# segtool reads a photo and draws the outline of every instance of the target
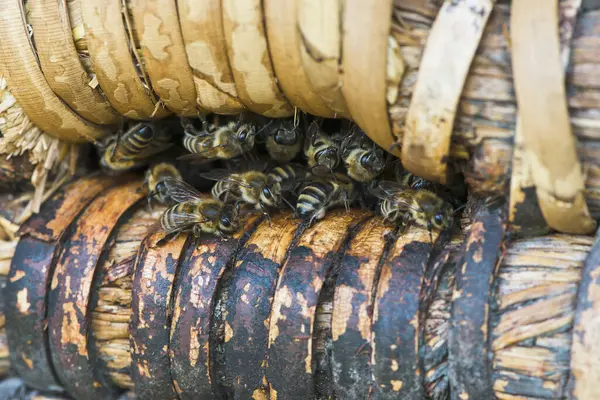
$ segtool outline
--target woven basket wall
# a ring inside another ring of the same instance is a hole
[[[115,398],[127,389],[142,399],[315,399],[600,399],[600,255],[593,235],[600,212],[600,57],[600,10],[581,0],[445,0],[27,0],[0,1],[0,151],[13,157],[0,160],[0,185],[31,180],[40,210],[21,226],[19,218],[35,209],[5,195],[0,212],[0,278],[6,286],[0,343],[0,371],[14,371],[35,389],[64,391],[76,399]],[[233,114],[249,111],[273,118],[291,116],[298,110],[322,117],[353,119],[379,145],[400,158],[410,172],[443,183],[464,178],[473,196],[460,234],[430,238],[429,231],[415,227],[396,237],[395,228],[365,211],[335,212],[308,230],[287,214],[249,222],[244,234],[228,240],[182,238],[159,247],[155,224],[161,209],[148,210],[136,175],[116,179],[97,176],[49,183],[56,169],[74,165],[79,143],[93,142],[115,132],[122,118],[145,120],[210,113]],[[506,203],[488,200],[505,196]]]

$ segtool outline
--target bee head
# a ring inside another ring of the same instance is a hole
[[[338,149],[334,147],[328,147],[324,149],[319,151],[315,155],[315,160],[318,165],[328,168],[331,171],[335,169],[338,165],[340,161]]]
[[[239,126],[236,133],[236,139],[242,146],[247,147],[253,147],[255,138],[257,133],[256,128],[253,124],[246,123]]]
[[[362,167],[366,170],[370,172],[376,173],[380,173],[383,169],[385,165],[383,155],[382,153],[375,150],[370,150],[364,152],[360,157],[360,163]]]
[[[299,139],[299,135],[297,131],[288,129],[281,127],[274,133],[273,139],[277,144],[285,146],[291,146],[297,143]]]
[[[260,202],[264,205],[269,207],[273,207],[278,206],[281,199],[281,186],[277,181],[275,184],[269,185],[264,186],[260,194]]]
[[[433,216],[431,220],[432,227],[439,230],[447,229],[451,227],[453,220],[453,210],[450,204],[444,202],[440,208]]]
[[[236,232],[239,228],[239,224],[237,222],[237,214],[236,207],[230,206],[226,206],[223,210],[219,218],[219,222],[218,223],[220,231],[227,234],[231,234]]]

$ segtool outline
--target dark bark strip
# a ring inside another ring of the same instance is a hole
[[[223,354],[224,358],[225,390],[229,398],[237,399],[266,398],[268,389],[266,385],[265,369],[271,307],[280,267],[284,261],[299,225],[299,221],[293,219],[288,215],[280,214],[260,225],[237,257],[229,287],[229,296],[225,305],[224,320]]]
[[[42,390],[50,390],[60,385],[55,375],[50,359],[48,344],[48,331],[46,327],[47,295],[57,256],[61,247],[63,234],[74,219],[98,194],[114,183],[106,177],[92,177],[79,180],[58,191],[53,197],[43,204],[40,211],[23,224],[20,230],[21,237],[11,264],[7,285],[4,293],[6,301],[6,330],[12,366],[23,380],[31,387]]]
[[[176,281],[176,291],[173,306],[173,315],[171,326],[169,351],[172,378],[180,399],[218,398],[218,394],[213,391],[213,383],[210,372],[210,365],[213,361],[210,357],[210,323],[214,311],[213,306],[219,282],[225,270],[229,268],[238,248],[244,244],[256,226],[256,219],[252,219],[240,234],[225,240],[209,235],[202,237],[187,249],[179,269],[179,277]]]
[[[386,236],[394,232],[394,227],[383,222],[382,218],[378,217],[372,219],[363,225],[351,241],[347,250],[342,258],[334,289],[332,323],[332,373],[336,396],[343,398],[367,398],[372,391],[371,364],[372,342],[371,332],[373,300],[372,295],[381,263],[380,261],[386,250]]]
[[[489,306],[494,280],[499,263],[506,226],[506,218],[504,206],[497,207],[480,207],[476,213],[471,229],[464,243],[461,263],[457,271],[454,300],[452,307],[451,324],[449,336],[449,353],[451,396],[452,400],[469,399],[493,399],[490,373],[489,350]]]
[[[88,310],[91,294],[90,292],[96,269],[113,232],[123,216],[137,202],[146,195],[140,189],[142,182],[134,180],[127,184],[113,188],[96,198],[76,222],[73,231],[65,241],[63,249],[59,257],[48,297],[48,321],[50,348],[53,363],[60,381],[72,396],[78,399],[101,398],[108,398],[113,394],[111,389],[102,386],[95,378],[88,352],[88,340],[90,333],[90,320]]]
[[[278,398],[285,399],[291,398],[311,400],[315,398],[313,333],[318,301],[327,275],[334,262],[339,251],[355,227],[371,214],[369,213],[348,213],[344,210],[334,210],[326,218],[304,232],[282,268],[274,298],[270,324],[267,375],[272,399]]]
[[[420,322],[420,295],[425,279],[426,266],[433,247],[429,231],[416,226],[412,226],[400,236],[388,254],[381,270],[374,306],[373,325],[373,374],[375,381],[373,399],[422,399],[424,394],[418,351],[420,339],[423,328]]]
[[[136,395],[140,398],[162,400],[177,398],[170,370],[170,363],[168,350],[170,327],[170,304],[173,285],[181,254],[183,250],[187,239],[187,235],[180,235],[176,238],[159,245],[158,241],[164,238],[164,232],[158,232],[148,237],[143,241],[137,256],[133,278],[132,297],[132,316],[129,327],[132,361],[132,379],[134,383]]]

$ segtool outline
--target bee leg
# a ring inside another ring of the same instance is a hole
[[[345,190],[343,195],[344,201],[344,205],[347,213],[348,212],[350,211],[350,203],[348,194]]]
[[[433,227],[430,221],[428,221],[427,226],[430,238],[430,241],[433,245],[433,238],[432,233]]]
[[[270,227],[271,225],[271,220],[270,215],[267,210],[266,210],[262,204],[260,204],[260,209],[267,219]]]
[[[411,223],[411,214],[409,213],[405,213],[402,219],[401,226],[401,233],[404,234],[408,228]]]
[[[392,230],[384,234],[384,237],[383,237],[386,242],[389,241],[393,241],[397,240],[398,237],[397,230]]]
[[[110,159],[110,161],[114,162],[116,153],[116,150],[121,140],[122,134],[124,133],[125,125],[125,118],[121,119],[119,128],[117,132],[117,138],[114,146],[111,152]]]

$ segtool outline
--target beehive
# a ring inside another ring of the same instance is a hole
[[[595,399],[600,396],[599,324],[597,244],[591,236],[598,216],[598,100],[596,79],[599,10],[589,1],[412,0],[368,2],[357,0],[122,0],[6,0],[0,3],[1,126],[0,151],[16,156],[0,163],[0,182],[9,186],[29,180],[37,187],[29,205],[6,200],[0,228],[0,274],[5,284],[3,329],[0,333],[0,370],[7,374],[9,366],[34,389],[65,391],[75,398],[114,398],[129,389],[140,398],[164,398],[513,399]],[[147,211],[139,176],[106,177],[86,174],[65,184],[67,170],[81,172],[81,144],[113,133],[121,117],[143,120],[211,112],[228,115],[248,111],[275,118],[293,115],[296,109],[320,116],[353,119],[379,145],[398,156],[412,173],[442,182],[465,178],[473,197],[460,233],[436,235],[414,226],[402,233],[367,211],[336,211],[309,229],[286,213],[248,223],[243,233],[229,240],[184,237],[159,246],[155,223],[159,210]],[[506,203],[488,200],[506,196]]]

